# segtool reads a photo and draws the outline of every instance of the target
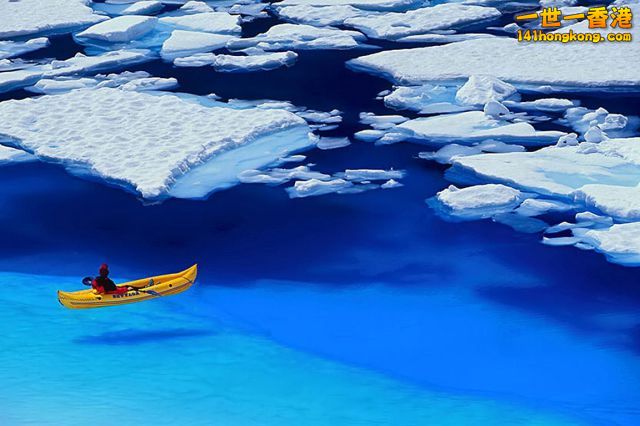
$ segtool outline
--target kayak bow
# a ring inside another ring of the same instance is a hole
[[[197,264],[184,271],[177,273],[145,278],[121,284],[117,287],[133,287],[134,289],[122,294],[100,294],[91,289],[70,292],[58,291],[58,300],[64,306],[71,309],[85,309],[119,305],[138,302],[164,296],[174,295],[183,292],[192,286],[197,276]]]

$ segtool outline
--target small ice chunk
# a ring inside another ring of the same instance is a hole
[[[208,4],[203,1],[190,0],[180,7],[179,10],[182,13],[186,14],[190,14],[205,13],[214,12],[213,8],[211,8]]]
[[[168,78],[150,77],[146,78],[136,79],[121,86],[121,90],[141,91],[169,90],[177,88],[178,84],[177,80],[174,77]]]
[[[509,109],[499,102],[494,100],[490,100],[490,101],[486,103],[483,110],[484,114],[490,117],[498,118],[509,115],[510,113]]]
[[[456,144],[447,144],[435,152],[420,152],[418,157],[427,160],[433,160],[442,164],[451,164],[452,160],[458,157],[462,156],[475,155],[481,153],[481,149],[475,146],[467,146]]]
[[[120,16],[97,24],[77,34],[77,37],[94,39],[109,42],[127,42],[141,37],[153,30],[155,27],[158,19],[156,17],[129,15],[127,16]]]
[[[598,143],[604,141],[602,140],[608,139],[606,135],[598,125],[597,125],[590,127],[588,131],[585,133],[584,138],[586,142],[594,143]]]
[[[388,181],[381,185],[381,188],[384,189],[389,189],[396,188],[404,186],[403,184],[393,179],[389,179]]]
[[[510,212],[518,206],[522,200],[523,196],[519,190],[500,184],[487,184],[483,185],[478,185],[460,189],[453,185],[439,192],[436,196],[437,201],[452,215],[456,217],[471,219],[486,218],[502,213]]]
[[[324,150],[329,150],[341,148],[351,145],[349,138],[345,137],[341,138],[335,137],[321,137],[316,145],[319,149]]]
[[[478,106],[482,106],[493,100],[496,101],[503,101],[517,94],[516,88],[512,85],[490,75],[471,75],[468,80],[458,91],[455,98],[458,103],[462,105]]]
[[[404,177],[405,173],[403,170],[393,170],[357,169],[348,169],[343,173],[339,173],[337,176],[349,181],[362,183],[363,182],[384,180],[393,179],[400,179]]]
[[[574,206],[561,201],[556,200],[540,199],[531,198],[526,200],[514,211],[518,214],[525,216],[537,216],[551,212],[562,212],[570,210],[575,207]]]
[[[578,135],[575,133],[570,133],[568,134],[563,136],[559,138],[557,144],[555,145],[559,147],[572,146],[576,146],[579,144],[578,139]]]
[[[455,86],[449,86],[425,84],[418,86],[401,86],[395,87],[391,93],[384,95],[384,102],[388,107],[396,109],[410,109],[424,114],[461,112],[473,109],[473,107],[458,104],[455,99],[456,91],[459,89]]]
[[[318,172],[311,171],[308,166],[299,166],[292,169],[275,168],[265,172],[257,170],[251,170],[243,171],[238,177],[241,183],[259,183],[277,185],[296,179],[307,180],[315,179],[323,181],[330,180],[332,176]]]
[[[296,181],[293,187],[287,188],[290,198],[302,198],[312,196],[317,196],[332,193],[341,193],[354,187],[353,183],[347,181],[343,179],[334,179],[327,181],[315,179],[309,179],[311,180]]]
[[[249,72],[273,70],[284,66],[289,67],[294,65],[298,57],[297,53],[290,51],[284,52],[275,52],[266,54],[246,56],[230,55],[213,55],[213,60],[211,65],[218,71],[225,72]]]
[[[367,142],[374,142],[378,140],[384,136],[385,132],[383,131],[368,129],[359,131],[354,134],[354,138]]]
[[[564,111],[577,105],[576,101],[566,99],[550,98],[544,98],[532,101],[524,102],[510,101],[508,100],[503,102],[507,107],[521,110],[532,111],[542,111],[557,112]]]

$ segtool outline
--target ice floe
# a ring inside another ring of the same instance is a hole
[[[491,38],[465,41],[438,46],[385,51],[350,60],[348,64],[351,68],[383,75],[400,84],[416,85],[438,81],[459,81],[478,74],[491,75],[513,84],[533,86],[542,85],[575,90],[596,90],[611,87],[624,87],[635,91],[640,84],[640,75],[637,71],[637,66],[640,62],[640,50],[637,45],[640,33],[636,25],[631,31],[634,41],[630,43],[527,43],[522,43],[510,38]],[[579,23],[561,30],[588,31],[585,23]],[[640,14],[640,6],[632,5],[633,11]]]
[[[331,27],[326,27],[320,28],[308,25],[288,24],[279,24],[272,27],[266,32],[251,38],[236,39],[228,43],[228,49],[238,50],[253,47],[257,47],[264,50],[315,49],[349,49],[361,47],[371,47],[362,43],[367,39],[364,35],[355,31],[342,30]]]
[[[355,28],[365,33],[368,37],[382,39],[396,39],[417,34],[423,34],[431,31],[451,28],[478,21],[482,21],[498,17],[502,14],[496,8],[449,3],[407,11],[402,13],[373,13],[344,20],[344,25]]]
[[[157,18],[146,16],[131,15],[117,17],[97,24],[77,34],[78,38],[89,38],[109,42],[127,42],[141,37],[153,30],[157,22]]]
[[[329,150],[342,148],[351,145],[349,138],[343,137],[342,138],[338,137],[321,137],[317,144],[316,143],[317,148],[324,150]]]
[[[240,34],[241,30],[238,17],[224,12],[210,12],[204,13],[190,14],[181,16],[171,16],[161,17],[159,21],[163,24],[169,25],[178,29],[190,31],[195,31],[225,34]]]
[[[423,152],[419,153],[419,158],[436,161],[442,164],[451,164],[455,158],[463,156],[476,155],[482,153],[489,153],[520,152],[525,151],[525,147],[515,144],[508,144],[503,142],[491,140],[487,140],[480,143],[472,145],[461,145],[453,143],[445,145],[435,152]]]
[[[135,64],[151,60],[153,57],[148,50],[118,50],[95,56],[86,56],[80,53],[73,57],[66,60],[55,60],[48,64],[28,66],[24,68],[0,73],[0,92],[4,92],[22,87],[29,86],[35,84],[42,79],[53,78],[63,76],[91,74],[106,70],[114,70],[128,65]]]
[[[452,185],[437,194],[435,199],[454,217],[469,219],[478,219],[491,217],[499,213],[506,213],[511,211],[521,203],[524,197],[522,193],[518,190],[501,184],[484,184],[460,189],[456,186]]]
[[[456,93],[455,99],[460,105],[477,106],[482,106],[492,101],[503,101],[517,95],[517,91],[515,87],[492,76],[488,75],[471,75],[468,80]]]
[[[0,41],[0,60],[19,56],[23,54],[35,51],[43,48],[49,46],[49,39],[45,37],[40,37],[23,42],[19,41]]]
[[[308,128],[304,120],[287,111],[277,110],[240,109],[203,106],[197,99],[171,94],[151,94],[106,88],[75,90],[61,94],[0,103],[0,114],[5,118],[1,134],[10,139],[6,142],[20,147],[42,159],[61,162],[77,173],[86,173],[132,188],[143,197],[152,199],[166,197],[178,178],[182,183],[179,193],[182,197],[194,195],[188,190],[194,187],[201,193],[204,186],[210,189],[232,185],[241,171],[269,164],[293,151],[313,144],[307,136]],[[194,168],[202,170],[191,178],[189,172]],[[295,132],[294,138],[285,137],[284,131]],[[260,139],[272,138],[260,145]]]
[[[502,104],[512,109],[531,111],[556,112],[562,112],[579,104],[579,102],[567,99],[551,98],[541,98],[533,101],[521,102],[509,100],[505,100]]]
[[[514,122],[493,116],[482,111],[469,111],[460,113],[412,119],[392,127],[377,134],[367,134],[370,140],[374,140],[378,143],[393,143],[401,141],[436,143],[440,144],[458,141],[463,141],[469,143],[490,139],[505,142],[513,142],[526,145],[547,145],[558,140],[565,133],[557,131],[537,131],[531,124],[524,122]],[[357,132],[356,136],[362,139],[363,133]],[[492,113],[495,111],[486,111]]]
[[[231,35],[210,33],[193,31],[174,30],[171,35],[162,45],[160,54],[166,60],[172,60],[179,57],[191,56],[197,53],[209,52],[215,50],[220,49],[225,47],[229,41],[233,40],[235,37]]]
[[[342,25],[346,19],[361,16],[369,12],[367,12],[346,4],[339,5],[315,6],[304,4],[280,7],[278,5],[282,3],[274,3],[275,10],[280,18],[287,21],[304,24],[323,27],[324,26],[331,26]]]
[[[186,57],[181,57],[174,60],[175,65],[181,67],[192,67],[213,66],[216,71],[227,72],[250,72],[271,70],[285,66],[289,67],[294,65],[298,57],[297,53],[290,51],[284,52],[276,52],[260,54],[247,55],[230,55],[206,53],[201,53]]]
[[[3,0],[0,4],[0,39],[35,34],[68,31],[97,23],[109,18],[94,13],[86,0],[21,0],[17,1]]]
[[[287,188],[290,198],[300,198],[323,195],[332,193],[336,193],[340,194],[353,191],[354,185],[350,182],[343,179],[322,180],[314,179],[308,179],[310,180],[298,181],[295,182],[294,186]]]
[[[92,8],[97,11],[101,11],[110,15],[147,15],[155,13],[159,11],[163,8],[162,2],[154,0],[143,0],[138,2],[119,4],[112,4],[108,2],[102,3],[92,3]]]
[[[252,170],[246,170],[239,174],[239,180],[243,183],[259,183],[275,185],[279,185],[296,179],[303,180],[309,180],[313,179],[322,180],[330,180],[332,176],[326,174],[310,170],[308,166],[303,165],[290,169],[274,168],[268,171]]]

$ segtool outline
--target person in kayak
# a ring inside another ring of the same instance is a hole
[[[102,264],[99,269],[99,276],[93,279],[92,284],[93,289],[102,294],[122,294],[127,293],[131,289],[128,287],[117,287],[115,283],[108,277],[109,273],[109,269],[107,264]]]

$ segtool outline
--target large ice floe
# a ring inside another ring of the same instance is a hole
[[[0,0],[0,39],[22,36],[33,34],[68,31],[97,23],[109,18],[94,13],[86,0],[21,0],[17,1],[11,0]]]
[[[225,12],[208,12],[204,13],[191,14],[180,16],[169,16],[160,18],[160,22],[182,30],[208,32],[215,33],[238,34],[242,31],[239,25],[239,17]]]
[[[290,153],[312,145],[307,124],[303,119],[286,110],[249,108],[241,109],[222,107],[219,103],[209,106],[199,97],[157,93],[153,94],[107,88],[74,90],[61,94],[0,103],[0,114],[3,118],[2,139],[4,144],[21,148],[46,161],[61,162],[73,172],[87,174],[131,188],[148,200],[171,196],[193,198],[205,197],[211,191],[227,187],[238,182],[237,175],[244,170],[263,167]]]
[[[533,87],[543,85],[547,87],[582,90],[586,88],[593,90],[616,87],[636,90],[640,85],[640,75],[637,71],[640,60],[640,50],[638,46],[640,35],[639,26],[630,30],[633,38],[632,43],[523,43],[511,38],[490,38],[471,40],[437,46],[385,51],[353,59],[347,63],[353,69],[379,74],[403,85],[416,85],[435,82],[457,82],[476,74],[491,75],[511,83]],[[557,31],[588,32],[588,22],[584,21]],[[640,13],[640,5],[629,5],[635,14]]]

